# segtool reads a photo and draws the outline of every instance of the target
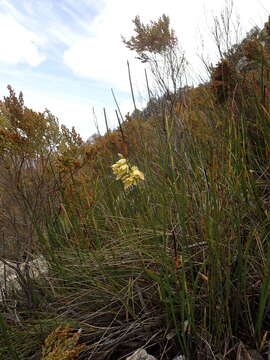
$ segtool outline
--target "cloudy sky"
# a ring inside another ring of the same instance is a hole
[[[69,127],[74,126],[84,139],[96,132],[93,113],[94,109],[101,133],[104,132],[103,107],[107,110],[110,127],[115,127],[117,123],[114,115],[115,106],[111,92],[113,88],[123,114],[133,110],[129,87],[126,61],[130,62],[133,81],[138,104],[141,108],[146,100],[144,74],[144,66],[134,59],[134,54],[124,47],[121,41],[121,35],[129,38],[133,29],[132,19],[138,14],[144,22],[156,19],[164,13],[170,16],[172,26],[175,30],[181,45],[185,50],[190,64],[190,72],[195,82],[202,65],[197,54],[202,54],[202,37],[204,41],[204,52],[212,62],[216,61],[216,50],[212,42],[210,33],[213,16],[218,15],[224,6],[226,0],[191,0],[185,1],[173,0],[40,0],[0,0],[0,86],[1,98],[7,94],[6,86],[10,84],[16,92],[23,91],[26,105],[38,111],[43,111],[46,107],[59,118],[59,122]],[[262,26],[270,13],[270,5],[268,0],[234,0],[235,13],[239,15],[243,34],[255,25]]]

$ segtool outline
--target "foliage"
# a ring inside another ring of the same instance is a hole
[[[0,135],[2,139],[1,144],[1,155],[5,157],[12,152],[17,155],[22,153],[25,157],[30,158],[44,151],[48,152],[53,149],[57,142],[57,138],[59,135],[58,124],[55,118],[47,111],[43,114],[34,112],[34,111],[25,107],[22,93],[21,92],[17,98],[13,89],[8,85],[9,94],[0,105]]]
[[[156,21],[152,21],[146,25],[142,23],[139,16],[136,16],[133,22],[135,25],[135,30],[136,35],[127,40],[123,36],[122,39],[124,44],[131,50],[136,52],[139,60],[149,65],[155,81],[159,90],[163,93],[173,102],[178,89],[182,86],[182,77],[184,73],[186,62],[184,52],[178,47],[178,40],[175,35],[174,30],[170,28],[170,22],[169,17],[164,14]]]
[[[173,30],[169,28],[170,21],[168,16],[164,14],[156,21],[152,21],[148,26],[142,23],[139,16],[136,16],[133,21],[135,28],[136,36],[132,36],[128,41],[123,38],[124,43],[130,50],[134,50],[138,53],[138,58],[143,62],[147,62],[151,60],[147,53],[162,54],[176,46],[177,42],[177,39]]]
[[[80,335],[80,331],[75,331],[67,326],[61,325],[50,333],[46,339],[42,351],[42,360],[76,360],[85,347],[83,344],[79,345],[77,343]]]
[[[0,148],[1,157],[0,164],[0,183],[1,199],[0,203],[1,213],[0,217],[2,244],[1,255],[11,256],[17,260],[21,260],[33,252],[35,248],[35,226],[43,226],[47,216],[53,216],[58,210],[65,190],[74,179],[81,165],[80,152],[82,141],[73,128],[72,132],[63,126],[60,130],[56,118],[47,110],[42,114],[25,107],[22,93],[17,97],[13,89],[8,85],[9,94],[0,104],[0,135],[1,139]]]

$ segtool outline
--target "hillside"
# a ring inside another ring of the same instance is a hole
[[[269,167],[270,145],[270,18],[263,29],[253,29],[244,40],[222,53],[218,64],[210,67],[210,80],[195,87],[180,86],[185,64],[182,52],[178,53],[176,36],[170,28],[169,18],[164,15],[157,21],[145,26],[138,17],[134,20],[135,36],[123,42],[144,61],[149,63],[158,80],[160,96],[149,95],[148,105],[142,112],[137,109],[123,119],[119,118],[119,127],[93,139],[91,143],[83,142],[74,129],[60,128],[56,118],[49,111],[38,113],[26,107],[21,93],[18,97],[12,88],[0,104],[0,218],[1,245],[0,256],[7,279],[1,279],[0,359],[23,359],[61,360],[90,359],[124,359],[141,347],[158,359],[172,359],[178,355],[185,359],[268,359],[270,335],[269,291],[270,287],[270,247],[269,234],[270,218]],[[169,67],[169,82],[162,80],[157,60],[161,57]],[[31,260],[39,258],[46,267],[37,277],[33,272]],[[8,274],[12,269],[14,284]]]

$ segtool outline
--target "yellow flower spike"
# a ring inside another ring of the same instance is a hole
[[[120,158],[116,163],[111,166],[113,173],[116,177],[116,180],[120,180],[123,182],[125,190],[131,186],[133,185],[137,185],[139,179],[140,180],[144,180],[145,178],[143,173],[139,170],[137,166],[130,166],[127,160],[127,159],[124,158],[122,154],[118,154]]]

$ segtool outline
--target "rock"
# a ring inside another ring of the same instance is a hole
[[[128,360],[157,360],[154,356],[150,355],[143,349],[137,349],[132,355],[125,359]]]
[[[10,261],[5,261],[5,263],[0,263],[0,304],[4,300],[3,298],[4,294],[1,290],[5,290],[3,291],[6,292],[13,288],[14,289],[20,289],[20,284],[18,278],[17,272],[19,271],[24,274],[28,265],[29,275],[32,278],[38,278],[41,274],[46,275],[48,272],[48,265],[44,257],[42,255],[37,258],[27,263],[22,263],[18,264]]]

